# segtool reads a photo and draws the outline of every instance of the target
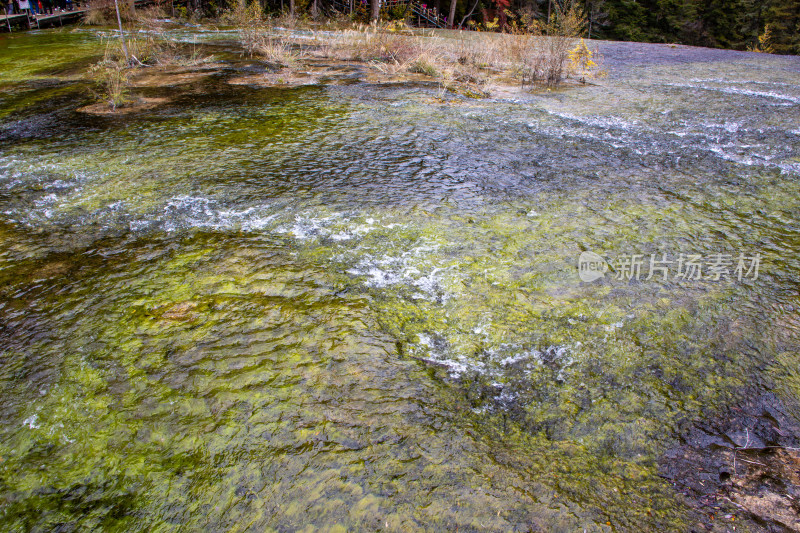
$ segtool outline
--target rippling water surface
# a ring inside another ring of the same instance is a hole
[[[598,85],[483,100],[435,101],[436,87],[358,83],[277,90],[228,85],[225,81],[249,66],[231,60],[224,69],[181,88],[144,89],[145,94],[173,97],[169,104],[140,114],[106,119],[74,111],[92,99],[78,74],[101,50],[96,31],[79,30],[0,37],[0,510],[4,529],[21,530],[123,529],[288,530],[623,530],[688,528],[694,513],[658,473],[657,459],[678,440],[685,425],[747,395],[770,391],[797,412],[800,285],[800,59],[647,45],[598,43],[612,74]],[[681,254],[732,256],[728,281],[646,278],[651,254],[675,260]],[[591,250],[610,260],[613,270],[592,284],[579,280],[578,255]],[[643,254],[642,279],[628,280],[613,258]],[[761,255],[759,274],[736,278],[738,254]],[[59,54],[45,69],[38,57]]]

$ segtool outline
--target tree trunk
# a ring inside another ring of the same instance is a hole
[[[552,0],[548,0],[548,6],[547,23],[549,26],[551,18]]]
[[[380,14],[380,0],[372,0],[372,6],[371,21],[376,22],[379,20]]]
[[[454,28],[455,26],[455,15],[457,3],[457,0],[451,0],[449,14],[447,22],[449,27]]]
[[[463,27],[464,24],[467,19],[472,16],[480,0],[475,0],[475,2],[468,14],[463,17],[459,25],[459,28]]]
[[[592,3],[588,1],[587,5],[588,19],[588,33],[587,38],[591,41],[592,27],[594,16],[594,7]]]
[[[126,64],[129,60],[128,50],[126,45],[120,13],[118,2],[119,1],[115,0],[115,8],[118,25],[122,47],[126,62]]]
[[[290,14],[291,18],[294,18],[295,16],[295,0],[290,0]]]

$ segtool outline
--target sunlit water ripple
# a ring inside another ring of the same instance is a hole
[[[783,402],[797,402],[790,387],[798,344],[800,61],[723,52],[671,51],[653,46],[653,58],[627,55],[625,44],[601,43],[613,76],[595,86],[480,101],[434,102],[431,88],[358,84],[281,90],[226,85],[235,68],[195,82],[165,106],[139,116],[108,119],[74,112],[85,96],[79,81],[44,87],[28,78],[30,54],[6,44],[22,77],[0,101],[0,338],[1,512],[10,529],[88,528],[245,530],[366,529],[548,530],[682,528],[691,513],[657,474],[656,459],[707,406],[758,390],[782,391]],[[762,255],[760,277],[721,282],[654,279],[579,281],[576,261],[585,249],[611,259],[628,254]],[[89,39],[84,31],[68,38],[44,32],[23,37],[44,51],[66,39]]]

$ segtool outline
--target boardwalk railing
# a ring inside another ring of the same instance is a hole
[[[55,13],[51,15],[42,15],[34,16],[30,12],[8,15],[0,15],[0,30],[12,31],[12,26],[20,26],[27,29],[68,24],[80,21],[87,8]],[[381,9],[390,9],[401,6],[405,9],[408,18],[416,21],[418,25],[442,28],[448,27],[448,20],[435,9],[429,8],[419,0],[382,0]],[[357,6],[365,2],[368,10],[370,0],[331,0],[331,3],[336,10],[343,13],[349,13]],[[154,0],[134,0],[137,7],[154,3]]]
[[[6,30],[10,32],[14,26],[18,26],[24,29],[31,29],[55,26],[62,26],[65,24],[76,23],[81,21],[84,14],[89,10],[85,6],[69,11],[59,11],[52,14],[43,14],[35,15],[26,10],[24,13],[5,15],[5,14],[0,15],[0,31]],[[155,3],[155,0],[134,0],[135,7],[141,7]],[[0,0],[1,5],[4,0]]]
[[[448,24],[445,17],[439,13],[436,9],[428,8],[427,5],[417,0],[382,0],[381,4],[381,8],[391,9],[398,6],[401,6],[407,9],[407,14],[412,20],[416,19],[419,24],[441,28],[446,28]],[[353,8],[365,0],[331,0],[335,9],[343,13],[349,13]],[[367,2],[367,7],[369,10],[369,2]]]

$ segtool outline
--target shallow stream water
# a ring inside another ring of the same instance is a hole
[[[80,29],[0,35],[0,528],[11,530],[379,530],[537,531],[688,530],[696,513],[659,474],[659,458],[679,441],[687,425],[745,397],[769,392],[798,414],[800,322],[800,58],[636,44],[597,43],[611,75],[595,85],[474,100],[437,101],[435,85],[349,83],[281,89],[229,85],[226,81],[254,67],[234,60],[224,37],[184,30],[184,38],[216,46],[227,67],[179,88],[143,88],[142,95],[172,97],[166,105],[128,116],[100,117],[76,112],[93,98],[79,75],[103,51],[98,31]],[[578,257],[587,250],[603,256],[611,267],[600,280],[581,281]],[[696,256],[703,280],[679,274],[689,256]],[[642,262],[639,272],[625,266],[635,254]],[[653,256],[664,269],[649,274]]]

